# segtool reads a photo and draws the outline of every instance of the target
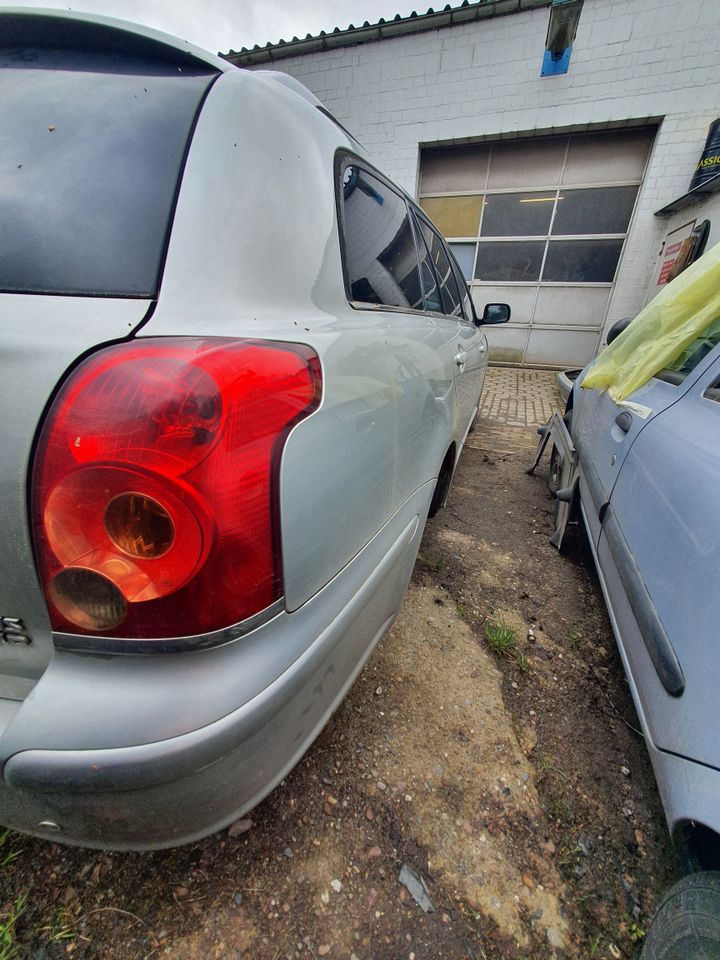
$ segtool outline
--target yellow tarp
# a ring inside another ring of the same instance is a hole
[[[599,356],[582,381],[582,388],[607,389],[613,400],[621,401],[647,382],[662,369],[670,367],[696,339],[720,317],[720,242],[667,285],[637,316],[633,321]]]

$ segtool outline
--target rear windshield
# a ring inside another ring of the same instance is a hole
[[[48,51],[0,51],[0,102],[3,106],[0,133],[0,291],[65,294],[146,297],[155,296],[185,152],[202,97],[216,74],[196,69],[117,58],[98,61],[97,56]]]

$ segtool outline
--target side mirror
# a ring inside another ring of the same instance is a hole
[[[620,335],[630,324],[633,318],[624,318],[619,320],[611,326],[607,333],[606,342],[608,345]]]
[[[511,314],[511,309],[509,305],[504,303],[489,303],[485,305],[481,321],[482,324],[501,324],[509,321]]]

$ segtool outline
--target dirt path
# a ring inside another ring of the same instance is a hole
[[[107,960],[225,958],[252,960],[331,957],[347,960],[477,960],[481,958],[629,958],[674,865],[654,784],[596,581],[582,538],[564,558],[547,543],[553,508],[543,479],[524,476],[533,440],[532,430],[481,423],[463,457],[447,508],[427,527],[412,585],[400,616],[330,724],[300,766],[250,817],[253,826],[237,836],[222,834],[187,848],[155,854],[106,854],[68,849],[12,835],[0,845],[0,909],[7,916],[19,898],[28,897],[5,947],[0,925],[0,960],[14,956],[45,960],[66,956]],[[398,879],[403,864],[424,880],[433,911],[425,913]],[[490,650],[486,625],[505,626],[515,639],[503,654]]]

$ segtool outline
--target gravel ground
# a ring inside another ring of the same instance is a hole
[[[301,764],[242,824],[190,847],[150,854],[101,853],[71,849],[10,834],[0,844],[0,959],[71,957],[108,960],[215,958],[389,960],[633,957],[658,898],[675,871],[657,793],[587,548],[577,534],[563,557],[547,543],[554,508],[543,479],[523,475],[531,455],[532,430],[507,427],[500,441],[482,421],[462,458],[447,508],[428,524],[410,590],[394,628],[379,646],[346,700]]]

